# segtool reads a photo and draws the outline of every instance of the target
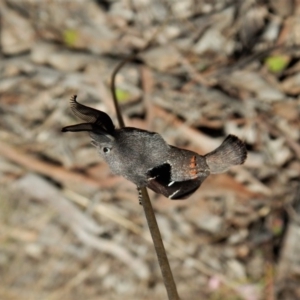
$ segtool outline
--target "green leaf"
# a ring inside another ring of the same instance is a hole
[[[123,90],[119,88],[116,88],[116,95],[119,103],[120,102],[126,102],[130,97],[130,93],[127,91]]]
[[[290,61],[290,57],[289,57],[285,55],[275,55],[267,58],[266,57],[265,63],[270,71],[276,73],[281,72],[286,68]]]
[[[63,38],[64,42],[67,46],[72,47],[74,46],[78,38],[78,32],[76,30],[72,29],[66,29],[63,33]]]

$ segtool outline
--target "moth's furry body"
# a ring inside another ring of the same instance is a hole
[[[244,143],[233,135],[229,135],[217,149],[203,156],[191,151],[175,147],[167,144],[161,136],[157,133],[130,127],[115,129],[110,117],[105,113],[83,105],[76,101],[76,95],[71,100],[71,107],[75,115],[88,122],[80,124],[64,127],[62,131],[88,131],[92,139],[92,143],[96,146],[100,154],[109,165],[113,173],[121,175],[139,187],[147,187],[172,199],[182,199],[186,198],[197,190],[205,179],[211,174],[224,172],[234,165],[242,164],[245,160],[247,156],[247,152]]]
[[[95,134],[91,131],[90,135],[94,143],[100,154],[108,164],[114,174],[121,175],[138,186],[141,187],[147,185],[147,178],[145,170],[152,169],[153,166],[158,166],[166,161],[169,150],[169,146],[158,133],[150,132],[135,128],[128,127],[115,130],[114,139],[110,144],[106,143],[103,143],[101,135]],[[105,153],[103,150],[104,147],[108,147],[111,149],[109,153]]]

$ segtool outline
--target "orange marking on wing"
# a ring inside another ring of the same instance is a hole
[[[189,168],[190,166],[190,172],[189,172],[192,178],[195,178],[197,175],[197,171],[196,166],[197,168],[196,156],[192,156],[191,160],[190,161]]]

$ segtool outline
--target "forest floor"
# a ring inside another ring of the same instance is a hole
[[[117,75],[116,92],[127,125],[160,133],[169,144],[205,154],[216,148],[228,134],[233,134],[245,141],[249,155],[244,165],[235,167],[223,174],[210,176],[188,200],[173,201],[149,191],[181,299],[238,300],[300,300],[300,100],[300,0],[241,1],[217,0],[203,1],[138,0],[92,1],[33,1],[5,0],[0,3],[0,205],[0,299],[8,300],[167,299],[156,257],[135,186],[124,178],[113,175],[90,142],[90,136],[85,133],[63,134],[61,128],[79,121],[72,115],[68,99],[78,94],[78,101],[108,113],[117,125],[110,89],[112,71],[121,61],[133,53],[138,53]]]

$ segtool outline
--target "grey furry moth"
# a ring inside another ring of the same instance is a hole
[[[81,104],[77,102],[77,96],[76,95],[71,98],[71,108],[74,114],[85,122],[83,123],[69,126],[62,128],[62,132],[72,132],[85,131],[89,132],[93,144],[110,167],[113,173],[121,175],[139,187],[147,187],[160,194],[174,200],[187,198],[197,190],[205,179],[211,174],[223,173],[231,167],[235,165],[243,164],[247,156],[247,151],[244,143],[237,137],[233,135],[228,135],[219,147],[203,156],[191,151],[175,147],[167,144],[160,134],[132,127],[127,127],[116,129],[111,119],[106,113]]]

